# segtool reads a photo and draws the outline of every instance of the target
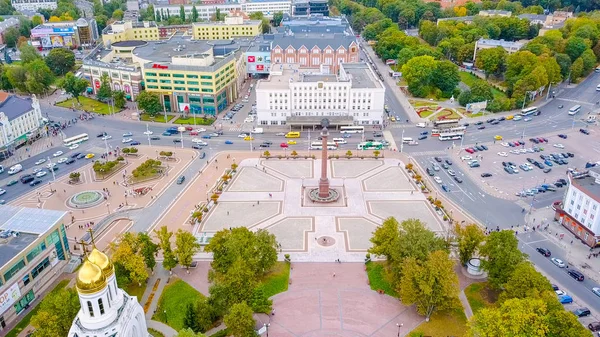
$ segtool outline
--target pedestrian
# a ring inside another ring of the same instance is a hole
[[[571,244],[573,244],[573,240],[571,240]]]
[[[227,211],[227,215],[229,215],[229,213],[231,212]]]
[[[257,205],[259,205],[260,201],[257,201]]]
[[[333,275],[334,279],[336,275],[334,271]]]

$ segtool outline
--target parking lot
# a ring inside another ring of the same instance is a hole
[[[451,156],[461,169],[475,181],[480,183],[487,191],[494,195],[509,199],[526,198],[548,198],[560,199],[563,188],[553,185],[557,180],[566,178],[566,172],[570,169],[584,169],[587,162],[595,162],[599,160],[600,145],[596,145],[598,135],[592,132],[589,136],[576,130],[565,132],[566,139],[560,137],[556,134],[550,134],[540,137],[548,141],[535,143],[527,136],[523,139],[517,138],[498,140],[483,144],[488,149],[469,153],[472,147],[464,150],[453,148]],[[545,192],[535,191],[535,187],[543,186],[550,189]],[[515,146],[517,141],[522,141],[523,145]],[[491,176],[481,177],[488,172]],[[541,159],[541,155],[545,156],[549,159]],[[561,154],[565,154],[565,158],[560,158]],[[472,161],[477,161],[478,165]]]

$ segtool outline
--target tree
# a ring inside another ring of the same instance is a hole
[[[439,237],[433,232],[426,228],[424,224],[418,219],[408,219],[401,222],[398,243],[394,246],[394,250],[392,253],[392,261],[399,263],[407,258],[412,257],[420,261],[424,261],[428,257],[430,252],[448,249],[444,239]]]
[[[537,337],[545,337],[549,330],[544,318],[546,310],[543,300],[519,299],[512,299],[503,303],[500,308],[486,308],[482,309],[474,315],[469,323],[469,336],[493,336],[516,337],[520,336]]]
[[[572,61],[574,61],[588,48],[588,44],[586,43],[585,39],[578,37],[572,37],[567,40],[565,47],[565,53],[570,57]]]
[[[25,70],[27,73],[26,87],[28,92],[34,94],[41,94],[49,90],[50,87],[54,81],[54,77],[51,71],[42,59],[38,59],[29,63],[24,66]]]
[[[193,256],[200,250],[200,245],[197,241],[194,235],[190,232],[179,229],[176,234],[176,248],[174,252],[180,264],[185,267],[189,274],[189,268],[193,261]]]
[[[125,93],[122,91],[114,91],[113,94],[113,98],[115,107],[118,109],[123,109],[126,105],[126,100]]]
[[[6,68],[6,75],[8,79],[11,86],[22,92],[26,92],[27,90],[26,82],[27,78],[27,72],[23,66],[15,65]]]
[[[146,91],[143,91],[135,98],[138,103],[138,107],[146,113],[152,116],[154,116],[158,113],[163,110],[163,106],[162,106],[160,98],[158,94]]]
[[[145,266],[152,271],[156,264],[155,257],[159,249],[159,245],[153,242],[151,238],[148,234],[143,232],[138,232],[138,239],[140,247],[140,252],[144,260]]]
[[[570,74],[570,79],[571,81],[575,81],[579,78],[583,76],[584,72],[584,64],[582,58],[578,58],[571,66],[570,70],[571,76]]]
[[[73,52],[67,49],[59,48],[53,48],[48,54],[45,59],[45,61],[48,66],[57,76],[61,76],[72,70],[75,65],[75,56]]]
[[[119,263],[125,270],[128,274],[127,276],[130,281],[139,284],[145,281],[148,277],[148,272],[147,272],[143,257],[138,254],[138,250],[139,246],[135,234],[130,233],[122,234],[117,243],[112,245],[113,253],[112,258],[115,263]]]
[[[512,230],[504,230],[499,232],[493,232],[488,236],[484,245],[478,250],[484,259],[482,259],[482,268],[488,272],[488,280],[491,285],[497,289],[506,283],[514,271],[518,264],[524,261],[526,255],[519,251],[518,246],[518,241]]]
[[[20,35],[18,28],[14,27],[9,27],[4,33],[3,38],[4,36],[4,43],[5,43],[7,47],[11,48],[15,47],[18,39]]]
[[[522,299],[527,298],[540,298],[542,291],[553,291],[552,287],[548,279],[536,270],[530,262],[523,262],[518,264],[513,273],[503,287],[504,291],[500,295],[500,301],[503,302],[512,298],[518,298]]]
[[[180,5],[180,13],[179,15],[182,21],[185,22],[185,10],[183,5]]]
[[[451,97],[454,89],[455,89],[460,81],[460,77],[458,69],[456,65],[449,61],[446,60],[437,62],[435,70],[433,75],[432,82],[436,87],[442,91],[444,97]]]
[[[162,20],[162,16],[161,14],[162,8],[161,11],[157,10],[156,11],[156,20],[157,22],[161,22]]]
[[[507,52],[501,47],[497,47],[495,48],[483,49],[477,53],[475,64],[477,68],[481,69],[485,72],[486,76],[499,74],[504,71],[505,64]]]
[[[400,234],[399,228],[399,224],[395,218],[391,217],[384,220],[381,226],[377,227],[370,240],[373,244],[371,248],[367,251],[371,254],[381,256],[385,256],[388,262],[392,262],[392,254],[398,242]]]
[[[36,328],[35,332],[36,336],[46,337],[63,336],[67,335],[74,319],[80,308],[80,302],[76,291],[72,288],[64,288],[58,291],[49,293],[40,304],[37,313],[31,318],[31,325]]]
[[[424,97],[428,94],[429,90],[428,86],[432,78],[435,68],[436,62],[434,58],[430,56],[420,56],[413,58],[402,67],[403,76],[407,83],[409,92],[417,97]]]
[[[120,9],[118,9],[114,11],[112,15],[112,18],[116,20],[122,20],[124,15],[124,11]]]
[[[254,12],[250,14],[249,17],[252,20],[261,20],[265,17],[264,16],[263,12]]]
[[[193,22],[197,22],[198,18],[198,13],[197,9],[195,5],[193,5],[192,8],[191,17],[191,21]]]
[[[257,276],[241,257],[237,256],[225,274],[220,274],[209,270],[209,280],[212,284],[209,289],[211,306],[213,307],[218,315],[222,315],[233,305],[237,303],[250,301],[258,284]]]
[[[163,267],[169,271],[176,266],[177,262],[173,253],[170,240],[174,233],[168,231],[167,226],[162,226],[159,230],[154,229],[154,233],[159,240],[159,245],[163,253]]]
[[[177,335],[174,336],[177,337],[206,337],[205,335],[201,333],[197,333],[192,330],[188,328],[187,328],[179,331]]]
[[[196,303],[196,311],[195,309],[196,315],[195,319],[198,327],[198,331],[205,332],[209,330],[212,326],[216,318],[215,316],[214,309],[210,305],[206,298],[200,298]]]
[[[461,265],[466,265],[469,260],[470,260],[481,244],[485,240],[485,236],[481,228],[476,224],[469,224],[463,227],[459,224],[455,224],[455,232],[457,236],[459,256]]]
[[[587,73],[593,69],[595,67],[597,60],[595,55],[591,49],[586,49],[582,54],[580,57],[582,59],[584,72]]]
[[[426,260],[421,262],[413,257],[408,258],[404,260],[403,273],[400,282],[399,294],[402,301],[405,305],[416,304],[417,312],[425,316],[427,321],[434,312],[453,309],[461,306],[458,297],[459,290],[458,285],[458,278],[453,269],[454,263],[450,258],[447,252],[443,251],[436,251],[429,254]]]
[[[283,13],[282,11],[278,11],[273,14],[273,25],[276,27],[280,26],[281,22],[283,19]]]
[[[272,310],[272,300],[269,299],[265,293],[263,287],[256,287],[249,302],[249,304],[254,312],[259,312],[269,314]]]
[[[100,87],[97,92],[97,98],[102,101],[106,101],[110,99],[112,96],[112,91],[110,83],[110,79],[108,75],[104,73],[101,77],[101,83]]]
[[[253,313],[250,307],[245,302],[241,302],[233,305],[229,313],[224,316],[224,321],[227,327],[230,334],[235,337],[254,337],[256,334],[254,330],[255,322],[252,315]]]
[[[195,332],[199,331],[199,327],[197,322],[196,319],[197,314],[196,307],[193,303],[188,303],[186,309],[183,322],[183,326],[186,328],[191,330]]]
[[[215,13],[213,17],[213,21],[222,21],[224,20],[224,16],[225,15],[221,14],[220,8],[216,8]]]
[[[23,64],[26,64],[31,62],[35,60],[42,59],[42,57],[38,52],[36,48],[32,46],[27,44],[24,44],[19,47],[20,55],[21,60]]]
[[[34,15],[32,19],[32,25],[35,27],[42,24],[43,22],[42,18],[38,15]]]
[[[81,79],[77,77],[72,73],[68,72],[63,79],[61,79],[57,85],[68,93],[79,102],[79,96],[85,91],[89,84],[86,79]]]
[[[267,34],[270,33],[271,28],[269,20],[266,18],[262,18],[261,21],[262,21],[261,26],[261,30],[263,34]]]

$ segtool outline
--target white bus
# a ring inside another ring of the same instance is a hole
[[[84,133],[82,134],[80,134],[73,137],[67,138],[63,140],[64,146],[69,146],[83,142],[88,140],[89,138],[88,134]]]
[[[456,127],[440,128],[436,128],[432,129],[431,134],[433,136],[439,136],[440,134],[447,133],[452,133],[457,132],[455,133],[462,132],[462,133],[466,132],[466,127],[464,126],[454,126]]]
[[[343,138],[333,138],[332,141],[337,144],[339,145],[340,144],[347,144],[347,141]]]
[[[360,150],[380,150],[384,148],[383,144],[380,142],[362,142],[357,145],[357,149]]]
[[[319,142],[312,142],[310,148],[312,150],[321,150],[322,148],[322,142],[318,141]],[[327,142],[327,146],[328,150],[336,150],[337,148],[337,144],[334,142]]]
[[[454,140],[458,140],[462,139],[463,135],[463,133],[442,133],[441,135],[440,133],[439,140],[442,141]]]
[[[341,128],[340,126],[340,131],[342,134],[349,133],[364,133],[364,126],[342,126]]]
[[[581,109],[581,105],[576,105],[569,109],[569,110],[568,114],[570,115],[574,115],[578,113]]]
[[[538,110],[538,108],[536,107],[531,107],[521,110],[521,115],[524,116],[528,116],[533,114],[537,112]]]

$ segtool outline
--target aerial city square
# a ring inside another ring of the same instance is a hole
[[[593,1],[339,0],[0,0],[0,337],[269,337],[468,337],[600,337],[600,7]]]

